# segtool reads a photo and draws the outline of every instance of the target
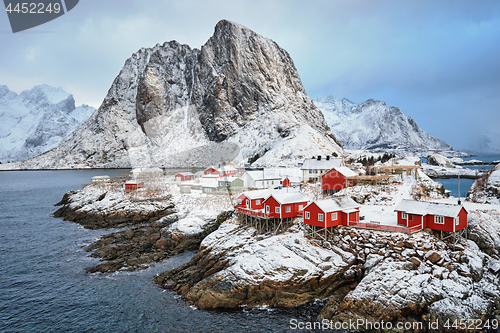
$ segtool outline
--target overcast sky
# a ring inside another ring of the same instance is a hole
[[[5,11],[0,14],[0,82],[18,93],[43,83],[59,87],[74,95],[77,104],[85,103],[98,107],[127,58],[138,49],[173,40],[198,48],[212,35],[215,24],[221,19],[235,21],[276,42],[289,52],[294,61],[306,90],[313,99],[328,94],[360,103],[370,98],[382,100],[391,106],[397,106],[407,115],[411,115],[424,130],[453,145],[455,149],[479,148],[478,143],[490,141],[489,150],[500,150],[500,1],[440,0],[424,1],[376,0],[308,1],[236,1],[185,0],[181,1],[81,0],[74,9],[60,18],[24,32],[12,34]]]

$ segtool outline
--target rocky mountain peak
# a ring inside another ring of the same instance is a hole
[[[342,149],[326,123],[322,114],[307,95],[290,55],[273,41],[263,37],[243,26],[223,19],[215,27],[214,33],[199,50],[174,41],[139,50],[129,58],[111,86],[99,110],[81,127],[75,131],[56,149],[23,165],[28,168],[110,167],[151,166],[201,166],[233,161],[241,164],[252,158],[256,165],[294,165],[308,156],[342,154]]]
[[[417,152],[430,149],[439,150],[452,150],[451,146],[423,131],[412,117],[406,117],[400,108],[387,106],[385,102],[373,99],[368,100],[360,104],[354,103],[344,99],[342,101],[330,96],[317,99],[316,104],[323,112],[330,127],[336,134],[343,146],[350,149],[394,149]]]

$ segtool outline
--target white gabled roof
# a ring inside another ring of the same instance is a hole
[[[280,192],[276,193],[272,193],[266,200],[268,200],[271,196],[278,201],[278,203],[282,204],[286,204],[304,202],[308,202],[309,200],[302,193],[298,192],[287,193],[285,192]]]
[[[335,167],[340,167],[342,163],[342,159],[340,158],[331,158],[327,161],[325,157],[322,157],[321,160],[313,159],[306,159],[303,163],[301,168],[302,170],[307,169],[329,170]]]
[[[333,167],[336,171],[340,173],[345,177],[353,177],[358,176],[358,174],[349,168],[345,166],[341,166],[337,167]]]
[[[427,202],[403,199],[400,203],[396,208],[395,211],[402,211],[410,214],[419,215],[434,215],[450,217],[457,217],[460,211],[463,207],[462,205],[448,204],[445,203]]]
[[[338,197],[333,197],[329,199],[321,200],[314,202],[322,211],[326,213],[330,212],[341,211],[349,212],[358,211],[353,208],[357,208],[361,205],[357,203],[354,200],[347,196],[340,196]],[[312,204],[311,202],[308,206]]]

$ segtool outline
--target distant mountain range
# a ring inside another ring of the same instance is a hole
[[[30,90],[24,91],[18,95],[3,84],[0,88],[0,159],[2,163],[27,159],[45,152],[57,146],[67,135],[81,124],[94,112],[95,108],[85,105],[75,107],[74,97],[61,89],[45,85],[36,86]]]
[[[289,54],[275,43],[238,24],[225,20],[217,23],[213,36],[198,50],[174,41],[139,50],[129,58],[111,86],[101,106],[84,124],[74,131],[56,148],[42,155],[19,164],[20,168],[32,169],[47,168],[86,168],[148,166],[152,165],[170,167],[201,166],[231,161],[242,164],[251,159],[254,166],[275,165],[295,165],[308,156],[342,154],[343,150],[330,130],[322,114],[305,92],[298,73]]]
[[[422,130],[411,116],[405,116],[398,107],[388,107],[384,102],[371,99],[360,104],[354,103],[346,99],[339,99],[328,95],[313,102],[322,112],[330,128],[345,149],[398,149],[410,151],[443,150],[452,150],[452,146]]]

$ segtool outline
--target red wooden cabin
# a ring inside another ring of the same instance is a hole
[[[136,190],[140,188],[144,187],[144,183],[143,181],[133,180],[129,180],[125,182],[125,190]]]
[[[193,180],[195,179],[195,175],[193,173],[189,172],[182,172],[177,174],[173,177],[175,177],[175,181],[186,181]]]
[[[217,170],[221,176],[236,176],[237,169],[235,167],[231,165],[227,165]]]
[[[283,193],[280,192],[271,194],[264,202],[265,212],[275,218],[290,218],[297,217],[299,212],[302,212],[303,208],[308,204],[308,200],[301,192]]]
[[[291,185],[291,180],[287,177],[286,177],[280,182],[282,187],[290,187]]]
[[[214,167],[210,167],[204,170],[204,175],[214,175],[221,176],[220,172],[216,169]]]
[[[450,204],[430,202],[424,202],[404,199],[396,208],[397,216],[397,221],[399,225],[404,225],[408,227],[421,226],[422,230],[426,228],[439,231],[454,232],[467,228],[468,211],[461,205]]]
[[[350,198],[351,197],[334,197],[330,199],[322,200],[310,203],[309,205],[304,208],[304,223],[310,225],[321,227],[332,227],[340,225],[349,225],[349,222],[359,222],[359,204]]]
[[[262,209],[264,208],[264,200],[270,196],[273,190],[268,189],[259,190],[249,191],[244,192],[239,196],[237,198],[237,205],[234,207],[236,208],[240,207],[243,208],[255,210]]]
[[[321,177],[321,184],[322,190],[331,193],[342,190],[344,188],[356,185],[356,181],[352,179],[348,179],[348,177],[354,177],[358,174],[347,167],[341,166],[339,167],[335,167],[333,168]]]

